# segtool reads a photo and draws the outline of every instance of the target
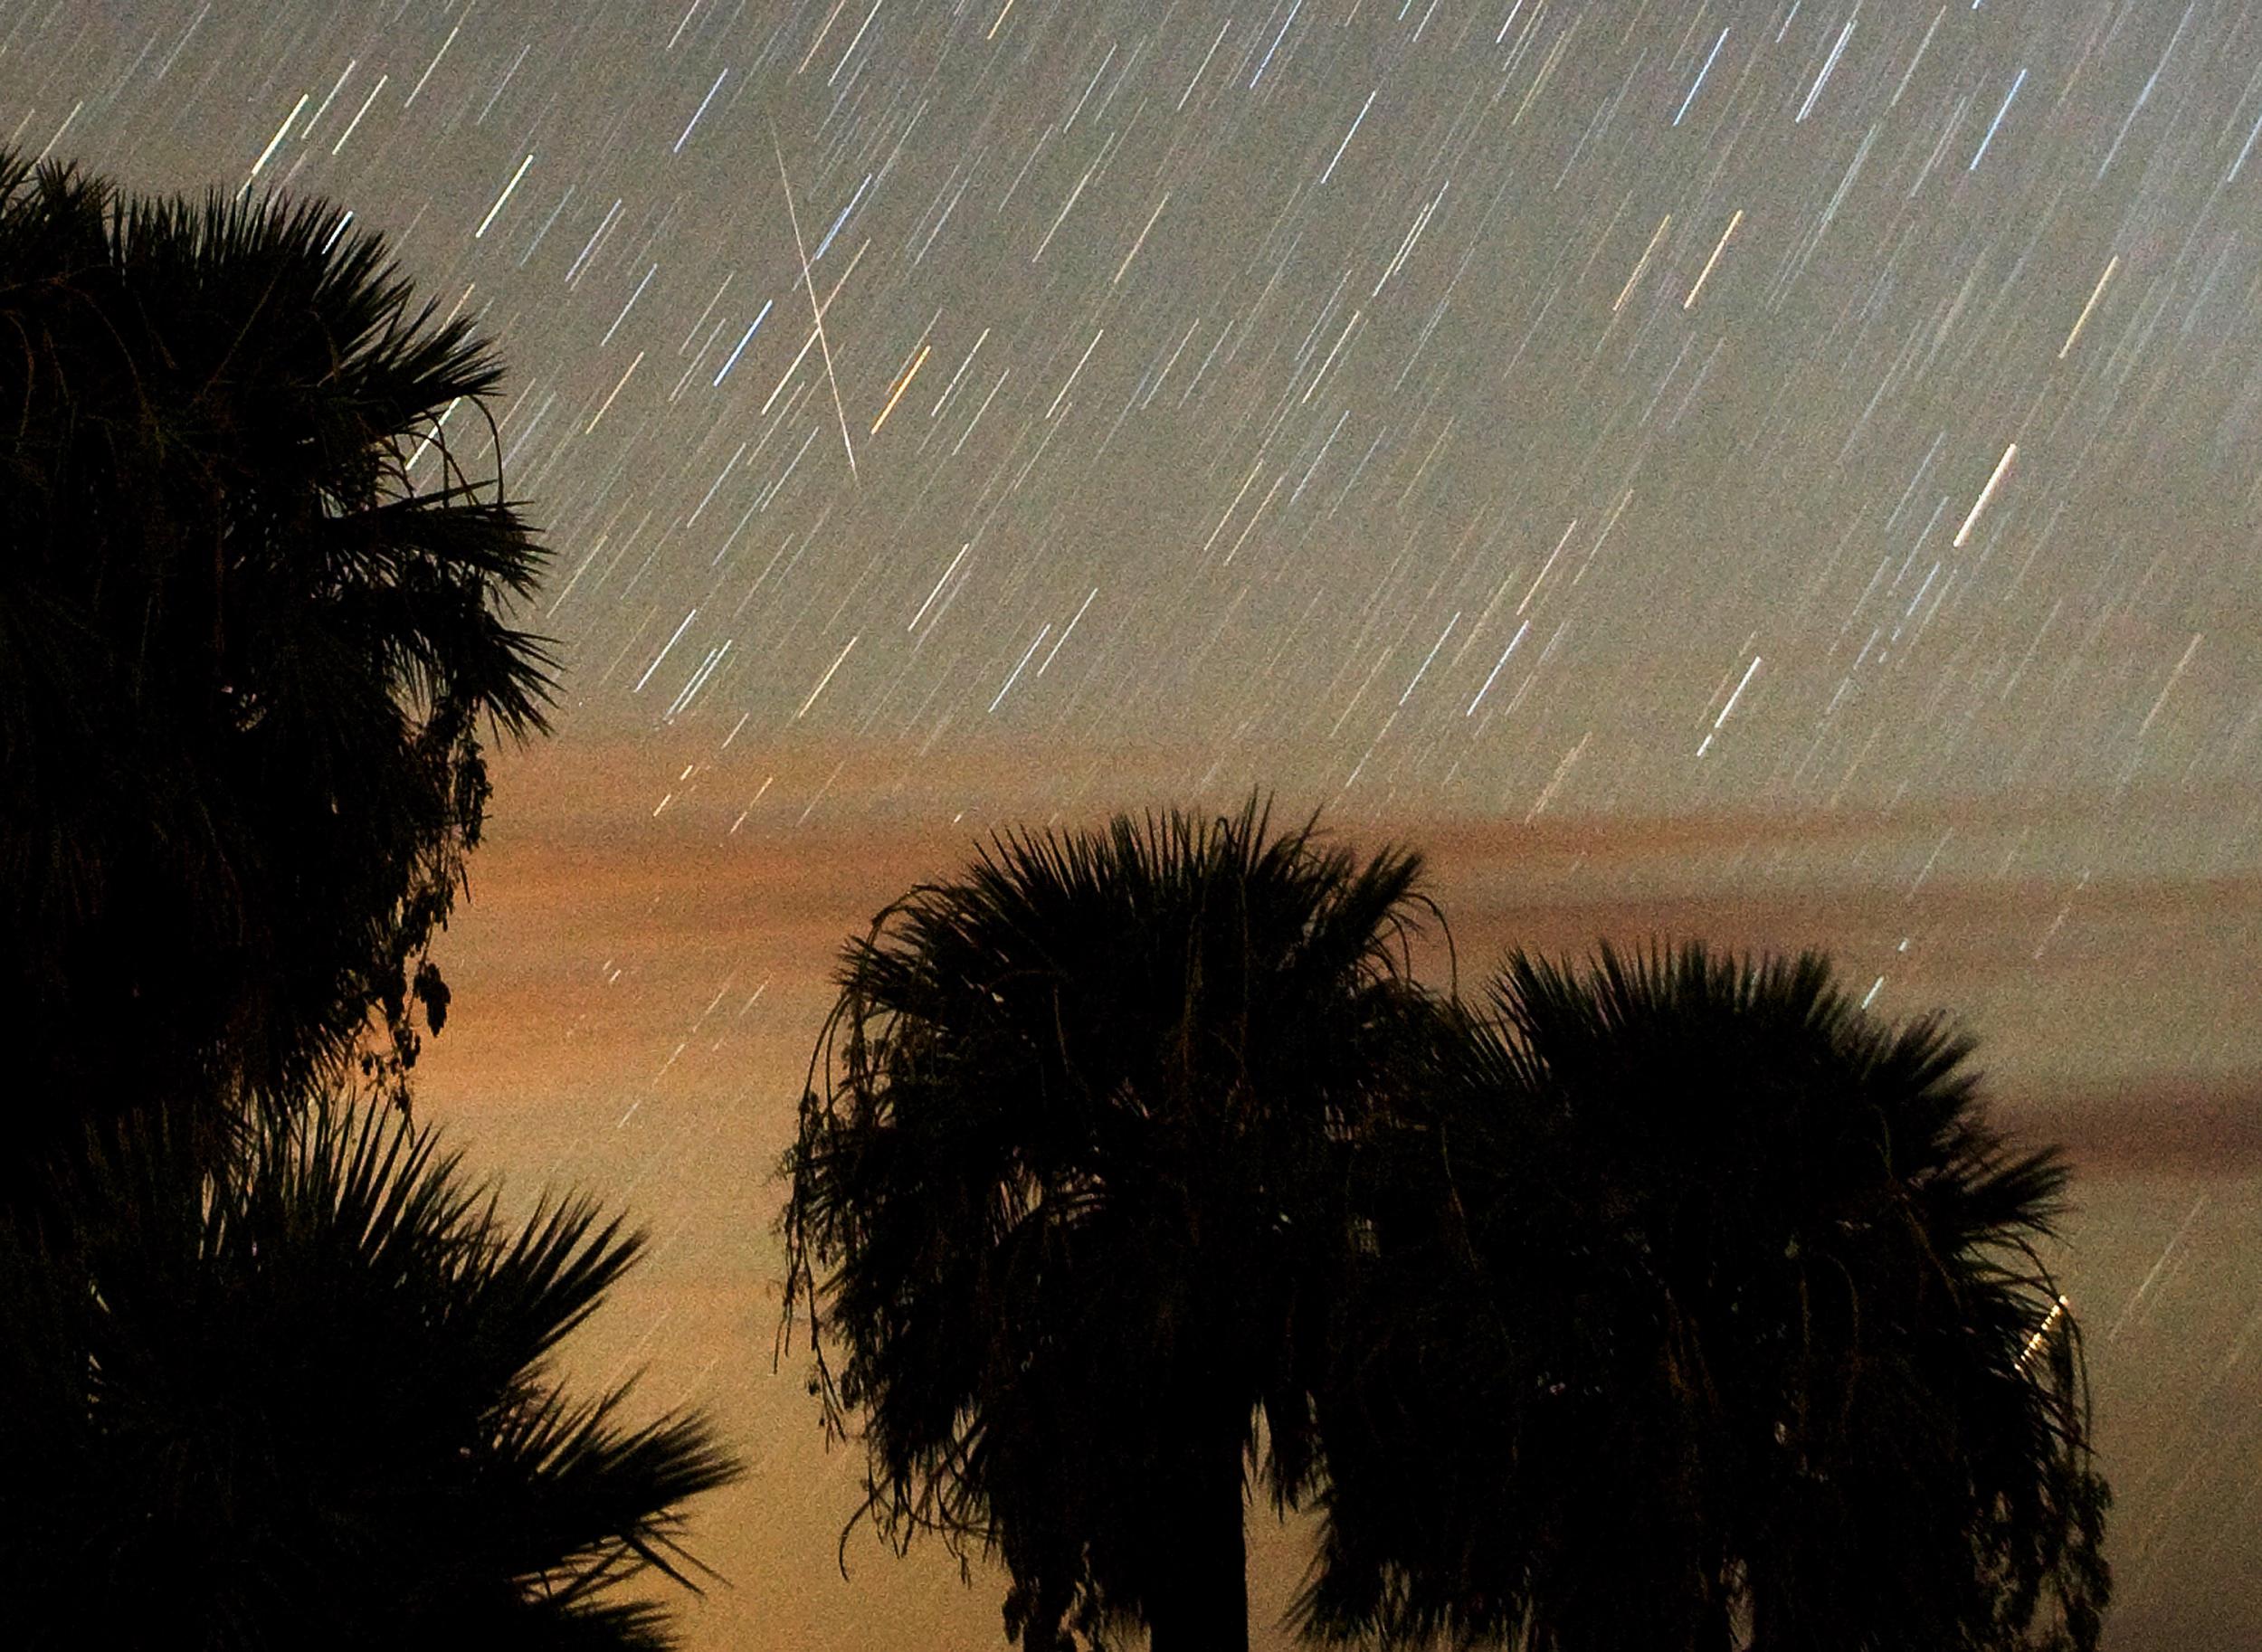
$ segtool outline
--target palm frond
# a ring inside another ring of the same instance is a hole
[[[0,750],[27,783],[1,821],[0,995],[31,1025],[58,1028],[51,1090],[244,1089],[271,1100],[345,1078],[377,1009],[387,1035],[372,1054],[397,1079],[416,1055],[416,978],[462,884],[486,801],[482,727],[514,739],[542,732],[557,660],[549,644],[515,622],[547,558],[517,504],[468,461],[500,366],[467,320],[442,320],[372,235],[328,204],[275,197],[144,198],[74,170],[0,154]],[[123,1002],[142,1022],[122,1040],[95,1033]],[[146,962],[161,953],[196,960],[169,974]]]
[[[1405,969],[1406,936],[1427,916],[1416,856],[1391,850],[1363,859],[1302,828],[1276,833],[1255,797],[1234,816],[1120,815],[1094,831],[1001,833],[954,879],[915,888],[842,951],[839,1000],[813,1058],[782,1223],[790,1264],[784,1340],[805,1314],[827,1429],[862,1433],[870,1479],[863,1514],[900,1543],[921,1532],[1002,1556],[1016,1581],[1008,1626],[1031,1647],[1145,1619],[1161,1588],[1152,1536],[1189,1486],[1234,1485],[1263,1428],[1266,1479],[1284,1506],[1313,1483],[1309,1376],[1346,1231],[1339,1210],[1345,1144],[1381,1082],[1400,1004],[1418,997]]]
[[[1298,1608],[1307,1632],[1324,1639],[1504,1641],[1545,1652],[1600,1645],[1731,1643],[1732,1620],[1761,1644],[1985,1647],[2002,1652],[2092,1647],[2110,1580],[2097,1546],[2107,1493],[2091,1461],[2078,1331],[2040,1257],[2067,1183],[2054,1153],[2013,1151],[1983,1120],[1967,1040],[1937,1018],[1888,1027],[1844,996],[1820,957],[1746,960],[1691,945],[1623,955],[1605,946],[1585,969],[1512,954],[1490,987],[1487,1012],[1441,1018],[1424,1101],[1392,1121],[1356,1197],[1375,1238],[1320,1420],[1329,1469],[1323,1549]]]
[[[255,1124],[215,1175],[213,1154],[162,1112],[136,1120],[93,1147],[59,1226],[0,1228],[0,1295],[33,1334],[4,1363],[11,1411],[56,1424],[43,1438],[5,1431],[14,1466],[52,1492],[32,1531],[7,1532],[17,1598],[70,1603],[75,1639],[116,1626],[170,1621],[189,1644],[394,1646],[470,1634],[488,1644],[664,1644],[655,1608],[620,1603],[617,1591],[646,1573],[688,1584],[699,1568],[681,1549],[684,1505],[737,1476],[737,1465],[697,1415],[624,1422],[625,1386],[583,1402],[567,1399],[547,1366],[552,1354],[636,1255],[639,1241],[582,1200],[547,1203],[514,1233],[499,1223],[492,1190],[466,1182],[458,1157],[396,1113],[322,1106]]]

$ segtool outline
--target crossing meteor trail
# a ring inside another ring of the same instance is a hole
[[[811,267],[798,223],[797,211],[780,146],[773,125],[771,135],[800,266],[812,308],[814,326],[851,473],[857,474],[855,455],[823,324],[823,309],[815,294]]]

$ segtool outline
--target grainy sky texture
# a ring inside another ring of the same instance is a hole
[[[861,1645],[919,1600],[922,1644],[994,1638],[993,1590],[959,1604],[936,1566],[819,1594],[848,1478],[816,1461],[794,1381],[766,1378],[767,1168],[816,1028],[829,949],[905,883],[950,869],[975,830],[1134,802],[1230,802],[1257,784],[1351,828],[1434,842],[1482,969],[1505,941],[1696,932],[1761,945],[1826,944],[1881,1012],[1953,1004],[1983,1033],[2021,1116],[2075,1142],[2090,1171],[2072,1276],[2089,1309],[2122,1489],[2123,1647],[2262,1641],[2262,1604],[2238,1578],[2262,1534],[2254,954],[2262,901],[2262,6],[2248,0],[1782,0],[1768,5],[1410,0],[545,3],[59,0],[0,7],[0,134],[146,187],[320,193],[383,233],[441,314],[473,314],[512,369],[495,429],[459,408],[444,438],[475,470],[499,457],[556,558],[533,617],[571,663],[553,752],[504,770],[495,854],[457,938],[463,1021],[434,1053],[433,1085],[530,1174],[569,1173],[632,1200],[684,1242],[659,1263],[641,1358],[699,1325],[688,1390],[722,1392],[763,1467],[708,1543],[739,1586],[695,1620],[703,1645]],[[680,1176],[727,1162],[731,1199],[693,1201]],[[749,1531],[822,1530],[786,1567]]]

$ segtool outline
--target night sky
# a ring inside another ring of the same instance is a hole
[[[860,1646],[896,1625],[936,1646],[994,1642],[996,1589],[855,1540],[853,1586],[830,1569],[856,1465],[821,1455],[794,1359],[773,1378],[775,1159],[822,1010],[830,950],[909,881],[950,870],[978,831],[1154,802],[1228,804],[1258,785],[1363,839],[1394,833],[1433,847],[1465,975],[1508,944],[1691,933],[1755,945],[1824,945],[1880,1012],[1953,1006],[1979,1031],[2015,1119],[2067,1142],[2084,1172],[2065,1265],[2093,1340],[2123,1587],[2114,1647],[2262,1644],[2251,1558],[2262,1538],[2262,1036],[2255,1013],[2262,842],[2262,4],[1792,0],[1766,5],[1438,0],[511,3],[54,0],[0,11],[0,133],[144,188],[319,193],[380,232],[441,315],[474,315],[510,369],[495,428],[459,407],[445,442],[525,503],[554,559],[529,618],[569,663],[551,745],[501,766],[492,844],[445,951],[461,1012],[432,1056],[433,1106],[528,1189],[556,1174],[629,1202],[662,1241],[591,1367],[651,1362],[655,1397],[717,1404],[757,1465],[699,1528],[733,1584],[690,1620],[700,1646]],[[1256,1597],[1277,1607],[1301,1558],[1276,1540]]]

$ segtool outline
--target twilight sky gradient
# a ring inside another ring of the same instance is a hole
[[[152,189],[274,185],[329,195],[380,231],[442,314],[475,314],[512,369],[496,415],[503,470],[556,557],[533,617],[571,662],[554,743],[501,767],[493,839],[445,956],[461,1008],[431,1057],[428,1101],[526,1190],[555,1174],[631,1202],[661,1244],[581,1357],[651,1361],[655,1396],[708,1398],[750,1448],[755,1481],[713,1505],[700,1545],[737,1582],[691,1620],[700,1646],[990,1645],[996,1590],[859,1547],[853,1587],[827,1570],[853,1466],[822,1459],[794,1369],[769,1375],[778,1152],[839,938],[912,880],[955,868],[976,831],[1155,802],[1228,804],[1258,784],[1357,835],[1429,846],[1468,974],[1512,942],[1575,949],[1601,934],[1828,946],[1880,1012],[1953,1006],[1978,1032],[2011,1117],[2071,1145],[2084,1169],[2067,1271],[2089,1332],[2118,1513],[2116,1648],[2262,1644],[2262,1034],[2254,1014],[2262,864],[2262,5],[2249,0],[1777,0],[1768,5],[1536,0],[471,1],[58,0],[0,12],[0,134]],[[1291,1541],[1268,1556],[1259,1600],[1278,1600],[1298,1562]],[[477,467],[488,430],[460,408],[446,436]]]

